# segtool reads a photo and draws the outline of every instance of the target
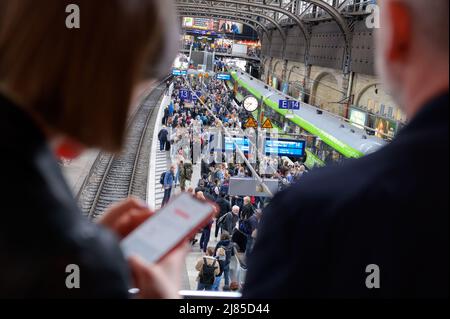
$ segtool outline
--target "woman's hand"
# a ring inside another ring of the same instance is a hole
[[[182,280],[181,276],[185,262],[186,256],[189,251],[188,246],[183,246],[169,255],[156,265],[149,265],[139,257],[131,257],[128,261],[133,278],[135,287],[139,289],[138,297],[145,299],[178,299]],[[153,213],[144,202],[138,199],[130,198],[109,208],[98,222],[100,224],[114,232],[122,239],[153,215]]]
[[[101,218],[98,223],[114,232],[122,239],[125,237],[150,217],[154,214],[148,207],[145,202],[135,198],[130,198],[126,200],[110,207]]]
[[[183,267],[185,264],[186,257],[189,251],[189,248],[186,244],[173,252],[156,265],[148,265],[145,261],[138,257],[131,257],[129,260],[129,265],[131,269],[135,287],[139,289],[138,297],[142,299],[180,299],[179,292],[181,288]]]

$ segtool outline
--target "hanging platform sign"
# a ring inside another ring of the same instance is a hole
[[[247,196],[268,197],[272,196],[264,190],[265,188],[254,178],[245,178],[232,177],[230,180],[229,191],[228,195],[233,196]],[[263,179],[265,185],[268,187],[272,194],[276,194],[279,189],[279,183],[278,179]]]
[[[300,110],[300,102],[295,100],[280,100],[279,103],[279,109],[286,110]]]

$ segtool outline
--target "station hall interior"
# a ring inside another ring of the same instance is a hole
[[[77,0],[41,0],[39,4],[25,0],[0,0],[0,126],[4,191],[0,197],[5,218],[0,224],[0,299],[42,298],[232,300],[271,299],[448,299],[448,239],[449,144],[448,137],[449,2],[445,0]]]

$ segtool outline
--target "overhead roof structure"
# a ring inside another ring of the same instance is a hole
[[[258,26],[261,27],[266,34],[269,34],[267,27],[267,23],[271,24],[277,29],[281,36],[284,42],[286,39],[286,35],[280,24],[276,20],[271,17],[257,12],[250,14],[247,12],[236,12],[236,10],[224,9],[218,9],[208,8],[210,9],[199,8],[198,6],[189,4],[179,8],[179,11],[185,15],[193,16],[193,13],[201,12],[207,15],[203,15],[207,17],[218,18],[224,18],[220,16],[227,16],[231,20],[237,18],[241,20],[243,18],[254,23],[253,27],[256,31]],[[262,18],[266,21],[261,21]]]
[[[345,9],[355,4],[355,0],[176,0],[177,7],[181,16],[193,16],[217,18],[223,18],[248,25],[257,31],[260,36],[263,34],[269,34],[268,30],[275,28],[280,34],[284,45],[283,52],[286,46],[286,34],[282,27],[287,24],[294,24],[298,26],[305,41],[305,56],[309,48],[311,37],[309,30],[310,23],[323,20],[334,20],[343,34],[347,54],[350,55],[351,41],[352,34],[347,17],[352,13]]]

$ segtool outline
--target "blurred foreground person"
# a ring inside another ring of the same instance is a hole
[[[0,0],[0,121],[2,182],[6,187],[0,195],[2,218],[0,225],[0,297],[13,298],[128,298],[128,288],[139,288],[142,298],[177,298],[179,275],[185,252],[179,249],[159,265],[148,265],[136,257],[125,261],[118,242],[152,214],[144,204],[132,199],[112,207],[96,225],[83,218],[57,163],[57,155],[72,159],[89,147],[97,147],[107,151],[118,152],[122,146],[129,107],[133,91],[141,80],[161,78],[167,74],[177,50],[177,20],[170,0],[75,0],[70,2],[79,6],[81,14],[81,29],[66,28],[66,0],[42,0],[37,3],[26,0]],[[80,276],[79,289],[66,283],[73,267],[78,267]]]
[[[381,5],[381,29],[377,31],[377,49],[378,67],[383,81],[411,120],[409,124],[390,145],[376,153],[359,160],[350,161],[339,168],[327,168],[310,173],[302,178],[302,182],[275,197],[264,214],[255,247],[250,259],[244,297],[252,298],[448,298],[449,280],[449,209],[449,107],[448,103],[449,73],[449,0],[382,0]],[[432,158],[432,162],[423,163],[424,154]],[[416,169],[426,165],[427,169]]]

